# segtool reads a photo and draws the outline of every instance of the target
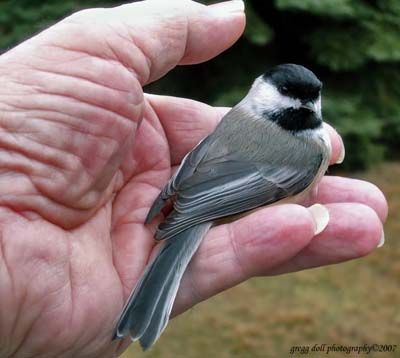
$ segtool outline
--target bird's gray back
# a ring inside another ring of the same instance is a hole
[[[239,104],[225,116],[214,132],[196,147],[181,166],[175,178],[183,178],[179,180],[172,179],[174,190],[174,209],[159,227],[156,235],[156,239],[166,239],[172,237],[193,225],[250,210],[260,206],[272,203],[301,192],[311,184],[317,175],[323,161],[323,147],[314,141],[306,140],[281,129],[270,120],[263,118],[250,117],[248,112]]]

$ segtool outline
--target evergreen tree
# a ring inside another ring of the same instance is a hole
[[[272,1],[246,0],[246,9],[248,20],[245,34],[233,48],[207,64],[180,67],[155,84],[148,86],[147,91],[165,94],[186,96],[217,105],[232,105],[242,98],[255,77],[274,64],[288,62],[300,63],[314,70],[324,83],[324,96],[323,111],[325,120],[335,125],[344,137],[347,153],[345,164],[347,168],[354,169],[365,168],[369,165],[383,159],[385,155],[391,158],[396,156],[400,148],[400,2],[396,0],[276,0]],[[0,3],[0,49],[5,50],[54,22],[81,8],[118,5],[122,1],[102,0],[69,0],[61,2],[46,0],[13,0]],[[193,83],[201,84],[194,87]]]

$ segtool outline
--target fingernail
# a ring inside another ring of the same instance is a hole
[[[345,156],[345,149],[343,141],[342,140],[341,151],[338,158],[336,162],[336,164],[340,164],[343,163]]]
[[[218,14],[237,13],[244,12],[245,8],[245,3],[241,0],[233,0],[231,1],[227,1],[218,3],[208,6],[212,11]]]
[[[328,209],[324,206],[320,204],[315,204],[310,207],[307,208],[311,214],[314,220],[315,224],[315,229],[314,234],[317,235],[323,231],[327,226],[330,218]]]
[[[382,232],[380,240],[377,246],[377,248],[379,248],[383,246],[385,242],[385,236],[384,231],[382,228]]]

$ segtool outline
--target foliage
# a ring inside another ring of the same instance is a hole
[[[346,164],[348,168],[363,168],[383,158],[385,151],[390,157],[394,157],[393,149],[399,147],[400,118],[400,104],[398,100],[400,95],[399,71],[400,67],[400,23],[398,19],[400,15],[400,3],[395,0],[386,1],[382,0],[371,1],[363,0],[328,0],[324,1],[312,0],[299,1],[289,0],[276,0],[275,4],[279,12],[297,17],[306,17],[312,26],[294,41],[302,41],[306,49],[306,59],[315,67],[321,69],[326,89],[325,118],[336,125],[344,136],[348,154]]]
[[[385,154],[394,157],[393,149],[400,148],[400,104],[398,100],[400,95],[400,2],[396,0],[280,0],[268,1],[246,0],[247,28],[243,37],[233,48],[206,64],[178,68],[159,82],[148,87],[147,91],[190,97],[217,105],[233,105],[245,94],[253,79],[268,67],[276,63],[293,62],[304,64],[314,70],[324,82],[324,116],[327,121],[334,124],[344,136],[347,149],[346,167],[352,169],[363,168],[382,159]],[[122,2],[109,0],[68,0],[61,2],[46,0],[10,0],[0,3],[0,49],[6,49],[70,13],[85,7],[114,6]],[[199,82],[202,86],[192,86]],[[205,0],[204,3],[216,2]]]
[[[273,32],[269,25],[263,21],[260,17],[254,10],[250,3],[248,3],[246,9],[247,17],[251,19],[251,21],[248,21],[247,24],[244,35],[250,42],[256,45],[263,46],[267,44],[272,40],[273,36]]]

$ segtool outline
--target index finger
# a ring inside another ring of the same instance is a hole
[[[186,154],[196,146],[202,139],[213,131],[221,119],[230,109],[226,107],[213,107],[197,101],[183,98],[145,94],[147,99],[157,115],[163,127],[168,140],[171,151],[171,164],[178,165]],[[330,137],[332,147],[332,151],[330,163],[333,164],[343,161],[344,157],[344,147],[342,139],[336,130],[331,125],[324,123],[326,129]]]
[[[340,164],[343,162],[345,155],[345,149],[343,141],[341,137],[338,133],[333,127],[326,123],[324,123],[324,126],[329,135],[331,141],[332,151],[331,155],[330,164]]]

